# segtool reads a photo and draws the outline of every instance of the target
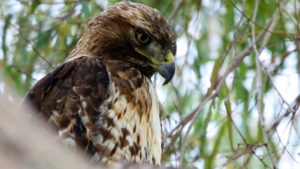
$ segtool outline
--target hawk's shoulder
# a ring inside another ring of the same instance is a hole
[[[107,69],[100,59],[87,57],[84,57],[63,63],[50,73],[37,82],[28,93],[25,98],[27,100],[36,108],[38,112],[43,111],[43,113],[47,112],[47,116],[52,114],[51,109],[52,111],[56,108],[51,106],[57,105],[58,101],[64,103],[64,102],[71,99],[76,95],[84,97],[87,96],[91,96],[90,99],[95,100],[99,103],[107,97],[107,90],[109,85],[109,81]],[[93,95],[89,94],[93,93]]]

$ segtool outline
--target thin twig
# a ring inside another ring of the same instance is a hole
[[[230,121],[233,125],[236,130],[242,139],[245,145],[246,143],[247,145],[247,141],[246,139],[243,135],[239,128],[238,127],[235,123],[233,119],[232,118],[231,114],[232,114],[231,106],[229,101],[226,101],[225,104],[227,115]]]
[[[257,99],[257,109],[259,116],[259,122],[263,135],[264,142],[266,145],[267,152],[272,164],[273,168],[276,169],[278,168],[276,159],[271,149],[270,137],[266,130],[265,125],[265,121],[263,113],[263,91],[264,89],[263,84],[261,63],[259,58],[260,54],[263,50],[265,47],[270,36],[270,33],[268,32],[265,37],[261,46],[260,51],[258,51],[256,44],[255,30],[255,26],[252,22],[251,26],[252,30],[252,37],[253,49],[255,53],[256,57],[256,72],[257,88],[258,92]],[[255,3],[255,8],[254,8],[252,20],[255,21],[260,0],[256,0]],[[279,18],[279,12],[276,11],[277,15],[274,16],[278,16],[272,19],[274,20]]]
[[[19,34],[26,42],[27,43],[31,46],[33,50],[37,55],[37,56],[43,60],[50,68],[54,69],[54,66],[43,56],[42,55],[37,48],[33,43],[33,42],[27,39],[23,34],[19,32]],[[17,31],[19,31],[16,25],[12,24],[12,27]]]
[[[182,7],[184,3],[184,0],[180,0],[177,5],[175,9],[169,17],[168,20],[169,23],[171,23],[171,22],[177,14]]]

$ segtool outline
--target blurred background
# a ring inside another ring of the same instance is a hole
[[[142,3],[158,9],[170,23],[177,37],[176,74],[171,84],[162,87],[162,80],[158,75],[153,78],[162,107],[164,150],[163,165],[169,167],[220,168],[300,168],[300,126],[299,122],[300,108],[300,0],[151,0],[137,0],[133,2]],[[0,93],[7,96],[6,89],[11,88],[22,98],[33,84],[60,64],[67,56],[76,43],[89,19],[118,1],[114,0],[11,0],[0,2]],[[21,99],[12,99],[18,103]]]

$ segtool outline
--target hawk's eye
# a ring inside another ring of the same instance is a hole
[[[138,42],[139,43],[142,45],[146,45],[151,41],[151,37],[146,33],[142,31],[136,31],[136,39]]]

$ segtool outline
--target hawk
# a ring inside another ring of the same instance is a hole
[[[153,85],[150,79],[156,71],[165,78],[165,84],[171,80],[175,72],[174,59],[176,48],[175,37],[169,25],[157,10],[139,3],[121,2],[110,7],[95,17],[89,22],[76,46],[63,63],[36,83],[28,93],[25,98],[36,110],[38,114],[45,119],[48,125],[55,129],[62,140],[69,145],[74,145],[90,155],[92,159],[107,164],[111,164],[121,160],[139,163],[149,163],[157,165],[161,165],[162,147],[162,138],[159,105],[157,96]]]

